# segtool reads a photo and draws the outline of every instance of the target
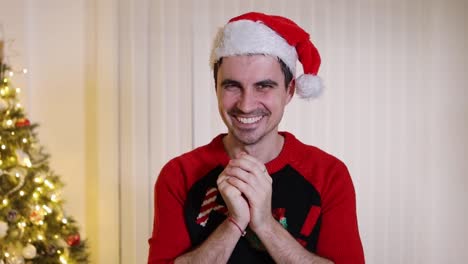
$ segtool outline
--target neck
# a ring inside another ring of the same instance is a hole
[[[258,142],[250,145],[246,145],[238,141],[233,135],[229,134],[223,138],[223,143],[226,150],[230,158],[234,158],[241,152],[245,152],[250,155],[254,157],[260,161],[266,163],[272,160],[278,156],[281,151],[283,147],[284,141],[284,137],[277,133],[271,133],[267,135]]]

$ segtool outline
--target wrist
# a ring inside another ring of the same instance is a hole
[[[249,228],[250,226],[251,230],[257,234],[257,236],[262,236],[265,234],[269,234],[273,232],[274,232],[275,225],[279,224],[273,217],[272,215],[271,217],[269,217],[264,221],[260,222],[262,223],[257,225],[252,225],[252,223],[250,223]]]
[[[227,219],[228,221],[230,217],[240,228],[240,229],[244,230],[248,227],[249,223],[249,219],[245,217],[244,217],[234,214],[229,213],[227,216]]]
[[[227,220],[228,222],[236,228],[238,229],[241,234],[241,236],[245,236],[246,234],[246,227],[243,227],[237,222],[236,221],[233,217],[229,216],[228,215]]]

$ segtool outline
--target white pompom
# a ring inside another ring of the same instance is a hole
[[[0,111],[4,111],[4,110],[8,109],[9,106],[7,101],[1,98],[0,99]]]
[[[31,167],[31,161],[29,155],[20,149],[16,149],[15,152],[17,157],[17,161],[19,165],[26,167]]]
[[[25,264],[24,258],[22,256],[18,256],[14,255],[10,257],[7,263],[10,264]]]
[[[302,75],[296,79],[296,93],[302,98],[307,99],[312,98],[316,98],[320,96],[323,90],[323,83],[320,77],[313,75],[308,74],[304,74]]]
[[[0,239],[5,237],[7,233],[8,229],[8,224],[6,222],[0,221]]]
[[[22,253],[23,257],[26,259],[32,259],[36,257],[37,251],[35,247],[31,244],[28,244],[27,246],[23,248]]]

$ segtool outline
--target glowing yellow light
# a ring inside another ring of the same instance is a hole
[[[44,190],[40,187],[36,188],[36,190],[40,193],[44,192],[42,191]]]
[[[0,165],[4,164],[3,163],[2,159],[1,161],[0,159]]]
[[[51,201],[56,202],[58,201],[58,199],[56,194],[52,194],[51,197]]]
[[[16,93],[19,94],[21,93],[21,88],[16,88]]]
[[[57,253],[60,254],[62,253],[61,250],[57,250]]]
[[[39,211],[40,210],[40,206],[38,205],[36,205],[35,208],[36,211]]]
[[[40,220],[38,224],[41,225],[45,224],[44,223],[43,220]]]
[[[0,90],[0,95],[3,96],[5,95],[5,91],[3,90],[4,89]]]
[[[38,240],[42,240],[41,241],[45,238],[40,234],[37,236]]]
[[[61,255],[59,258],[60,262],[63,264],[67,264],[68,263],[64,257],[64,256]]]
[[[22,141],[23,143],[27,143],[29,141],[25,138],[23,138]]]
[[[69,221],[65,218],[63,218],[62,221],[63,224],[67,224],[68,222]]]
[[[11,135],[14,136],[15,134],[14,130],[13,132],[12,130]]]
[[[9,87],[7,86],[5,86],[5,91],[8,92],[9,91]],[[6,80],[6,79],[5,78],[5,80]]]
[[[8,79],[6,78],[4,78],[3,82],[6,83],[8,82]]]
[[[24,158],[23,161],[25,165],[29,168],[32,167],[32,164],[29,158]]]
[[[16,108],[21,108],[21,104],[19,103],[17,103],[16,106]]]
[[[5,206],[7,206],[9,202],[8,199],[4,198],[6,199],[3,199],[2,204]]]
[[[59,238],[59,235],[55,234],[57,235],[54,235],[54,238],[57,239]]]
[[[11,120],[7,120],[6,123],[7,126],[12,126],[13,125],[13,121]]]
[[[14,72],[12,71],[11,71],[7,74],[11,77],[15,76],[14,75]]]
[[[37,200],[39,198],[39,194],[36,192],[33,193],[33,198]]]
[[[23,228],[27,227],[26,226],[26,223],[24,222],[19,222],[18,225],[18,227]],[[29,242],[31,242],[30,240]]]
[[[42,183],[44,179],[43,178],[38,176],[39,177],[35,177],[34,180],[35,183]]]
[[[3,150],[7,149],[6,148],[6,145],[3,145],[2,143],[1,148]]]
[[[25,74],[29,73],[28,72],[28,69],[25,68],[21,71]]]
[[[54,185],[48,180],[46,179],[44,182],[46,186],[50,188],[50,189],[54,189]]]
[[[51,208],[47,207],[49,206],[43,205],[44,210],[48,213],[51,214],[49,213],[53,213],[52,212]]]
[[[19,192],[20,196],[24,196],[25,194],[26,193],[22,190]]]
[[[4,254],[6,258],[9,258],[10,254],[7,252],[4,253]]]

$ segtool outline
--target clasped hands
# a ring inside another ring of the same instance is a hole
[[[244,152],[240,152],[235,158],[231,160],[223,171],[219,176],[217,181],[218,189],[224,200],[229,211],[230,217],[234,219],[244,230],[248,225],[255,233],[266,224],[274,220],[271,212],[272,180],[266,169],[264,164],[252,156]]]

